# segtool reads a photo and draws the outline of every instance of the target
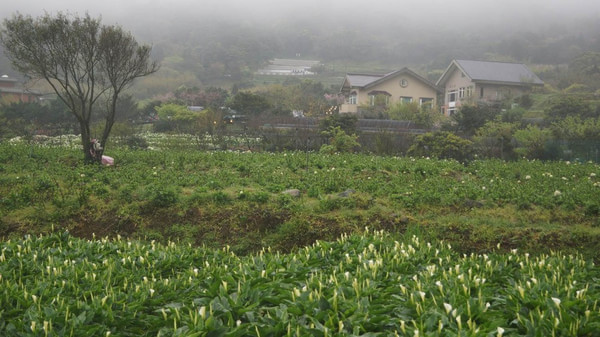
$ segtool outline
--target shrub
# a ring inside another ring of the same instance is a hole
[[[503,111],[500,115],[501,121],[503,122],[512,123],[521,122],[526,111],[523,107],[516,107]]]
[[[320,152],[323,153],[330,154],[344,152],[354,152],[360,145],[357,140],[358,140],[358,136],[354,134],[349,135],[343,130],[339,126],[325,133],[327,133],[331,137],[329,143],[321,147]]]
[[[490,121],[478,130],[474,140],[479,155],[486,157],[493,157],[505,159],[514,159],[514,149],[513,134],[518,127],[517,123],[513,123]]]
[[[461,138],[450,132],[444,131],[434,132],[426,133],[417,137],[415,142],[409,149],[407,154],[410,156],[414,156],[418,157],[422,156],[433,157],[441,159],[451,158],[456,160],[463,161],[471,158],[473,153],[473,144],[471,141]]]
[[[525,108],[523,109],[528,109],[532,107],[534,102],[533,101],[533,100],[529,94],[525,94],[521,96],[516,100],[520,107]]]
[[[325,119],[321,120],[320,125],[320,130],[326,133],[337,128],[339,128],[348,134],[352,134],[356,132],[358,119],[356,115],[340,114],[335,114]]]
[[[515,150],[516,153],[530,159],[549,159],[548,148],[547,149],[548,143],[551,139],[551,132],[546,129],[541,129],[537,126],[529,125],[526,129],[518,130],[516,131],[514,136],[518,144]]]
[[[468,136],[475,134],[477,129],[483,126],[487,122],[494,119],[500,112],[499,108],[485,105],[479,106],[465,105],[460,108],[457,113],[453,114],[451,117],[454,122],[454,130],[463,133]]]
[[[164,186],[155,184],[151,184],[146,188],[145,193],[149,206],[156,207],[167,207],[176,204],[179,200],[179,192],[175,186]]]
[[[390,107],[386,112],[390,119],[406,121],[410,121],[424,128],[431,128],[439,119],[439,114],[430,107],[422,107],[416,102],[407,103],[401,102]]]
[[[592,108],[589,103],[579,97],[572,95],[567,95],[563,96],[559,96],[555,97],[551,100],[550,105],[545,111],[546,115],[545,117],[548,122],[558,122],[570,116],[576,116],[584,119],[586,118],[595,117],[596,113]]]

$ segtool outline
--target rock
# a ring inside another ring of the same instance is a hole
[[[282,194],[286,194],[291,196],[294,197],[300,197],[300,190],[296,189],[289,189],[284,191],[283,190]]]
[[[338,194],[339,197],[348,197],[353,194],[357,192],[356,191],[352,189],[347,189],[347,190]]]

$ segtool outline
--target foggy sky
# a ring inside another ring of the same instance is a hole
[[[411,23],[428,22],[439,27],[468,26],[478,23],[498,24],[503,22],[518,23],[525,25],[534,25],[542,21],[570,19],[574,17],[600,17],[600,1],[593,0],[411,0],[287,0],[146,0],[10,0],[3,3],[0,17],[4,18],[15,12],[37,16],[45,12],[54,13],[58,11],[80,14],[88,13],[93,17],[101,16],[103,20],[118,23],[126,28],[135,26],[140,22],[152,22],[152,18],[189,18],[251,21],[266,22],[290,19],[310,19],[315,17],[340,21],[347,20],[363,24],[370,21],[391,20],[404,20]]]

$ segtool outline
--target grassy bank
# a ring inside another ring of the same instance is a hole
[[[68,229],[73,235],[86,238],[121,235],[133,238],[146,238],[165,242],[169,240],[212,247],[230,246],[236,253],[250,253],[268,245],[276,250],[287,251],[310,244],[318,239],[333,240],[343,233],[361,232],[366,226],[395,233],[414,232],[427,239],[444,239],[462,252],[484,252],[495,248],[498,243],[506,250],[519,248],[538,253],[561,249],[567,252],[581,252],[585,257],[599,259],[600,246],[600,168],[597,164],[581,163],[526,161],[510,162],[480,160],[464,164],[455,161],[372,156],[353,154],[326,156],[314,153],[275,153],[202,152],[190,150],[154,151],[110,150],[117,163],[115,167],[86,166],[80,162],[80,151],[61,147],[43,147],[31,145],[0,144],[0,236],[4,238]]]

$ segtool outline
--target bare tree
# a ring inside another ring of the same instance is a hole
[[[5,53],[10,60],[14,68],[32,78],[45,80],[68,107],[79,123],[85,159],[90,162],[100,161],[104,148],[92,145],[90,129],[94,111],[102,111],[105,124],[99,144],[106,144],[117,113],[117,99],[124,89],[130,86],[136,78],[152,74],[158,70],[159,65],[150,59],[151,46],[139,45],[133,36],[118,26],[110,26],[102,25],[99,19],[92,18],[87,14],[83,17],[60,13],[55,16],[47,14],[35,19],[18,13],[5,20],[0,33],[0,40],[5,48]],[[105,104],[105,109],[92,109],[96,104]]]

